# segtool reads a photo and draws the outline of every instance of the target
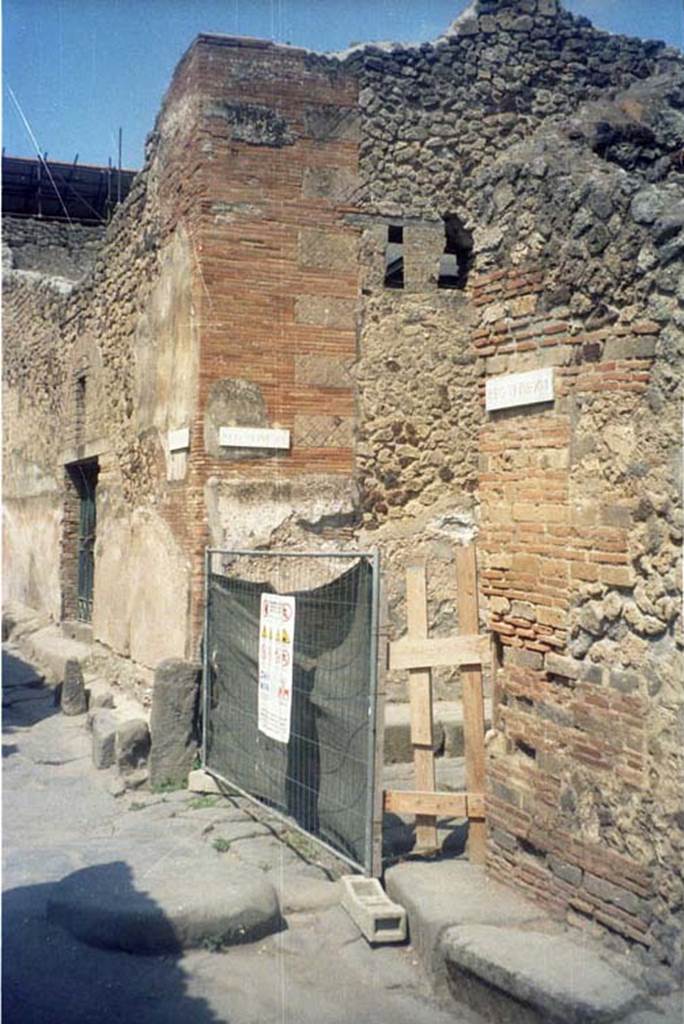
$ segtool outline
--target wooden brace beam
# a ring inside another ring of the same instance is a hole
[[[483,793],[430,792],[385,790],[384,795],[384,811],[400,814],[407,814],[484,819],[485,815],[485,797]]]
[[[407,636],[389,645],[389,666],[390,670],[415,669],[423,669],[441,666],[479,666],[489,658],[490,637],[477,634],[438,638],[418,638]]]

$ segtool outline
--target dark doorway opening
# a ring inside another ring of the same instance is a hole
[[[63,548],[64,618],[87,622],[92,620],[94,580],[94,551],[96,535],[96,492],[99,468],[97,459],[70,464],[66,467],[67,491],[65,511]]]

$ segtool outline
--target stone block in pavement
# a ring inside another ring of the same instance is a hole
[[[62,712],[66,715],[73,716],[83,714],[87,711],[87,699],[82,669],[78,659],[66,659],[64,671],[64,678],[62,683],[60,704]]]
[[[187,787],[190,792],[206,794],[221,794],[222,790],[216,779],[203,769],[194,769],[188,773],[188,778]]]
[[[132,772],[136,771],[146,764],[150,749],[150,736],[147,722],[143,719],[130,719],[119,724],[116,731],[116,764],[122,772]]]
[[[444,958],[439,946],[439,938],[448,927],[461,923],[490,923],[529,924],[544,918],[544,912],[535,904],[486,876],[484,869],[463,860],[456,859],[437,862],[406,861],[388,869],[385,874],[385,888],[390,898],[405,908],[408,914],[410,940],[437,987],[446,980]]]
[[[90,712],[101,708],[111,708],[115,707],[113,694],[104,686],[91,683],[86,689],[88,694],[88,708]]]
[[[639,1005],[642,997],[632,983],[580,942],[565,935],[500,926],[470,924],[447,929],[441,941],[450,987],[455,997],[468,1003],[473,1010],[504,1024],[588,1024],[617,1020]]]
[[[149,763],[150,783],[152,787],[173,783],[184,783],[192,766],[197,752],[197,705],[199,694],[201,668],[199,664],[178,659],[168,659],[159,664],[155,672],[150,723],[151,747]]]
[[[54,886],[47,908],[48,919],[90,946],[144,954],[153,954],[202,947],[213,949],[260,939],[282,927],[282,920],[276,891],[261,871],[244,866],[227,857],[194,849],[170,851],[165,855],[138,861],[113,846],[110,855],[106,846],[100,845],[97,856],[103,861],[69,874]]]
[[[92,758],[95,769],[105,769],[111,767],[115,761],[115,751],[117,720],[111,711],[104,709],[95,712],[92,716],[91,730],[92,734]]]

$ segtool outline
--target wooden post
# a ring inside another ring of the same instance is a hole
[[[409,693],[411,713],[411,740],[413,749],[416,791],[433,792],[435,788],[435,776],[431,669],[415,668],[409,670]],[[426,572],[425,563],[407,567],[407,590],[406,595],[408,636],[413,639],[426,639],[428,634]],[[437,828],[434,814],[416,814],[416,849],[426,852],[437,849]]]
[[[472,666],[462,669],[464,741],[465,753],[466,788],[469,793],[483,794],[485,787],[484,706],[481,666]],[[474,545],[457,548],[456,555],[457,588],[457,607],[460,633],[465,634],[476,634],[479,628],[476,555]],[[473,863],[483,864],[486,858],[486,824],[483,818],[469,817],[468,856]]]

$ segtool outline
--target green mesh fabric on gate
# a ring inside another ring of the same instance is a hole
[[[372,609],[373,571],[367,561],[362,561],[331,582],[311,590],[291,591],[296,600],[290,741],[286,744],[270,738],[258,730],[258,660],[261,593],[275,593],[273,586],[215,574],[210,575],[208,589],[208,673],[210,689],[206,767],[243,790],[288,815],[312,835],[317,836],[358,863],[364,864],[368,819],[368,737],[371,690]]]

